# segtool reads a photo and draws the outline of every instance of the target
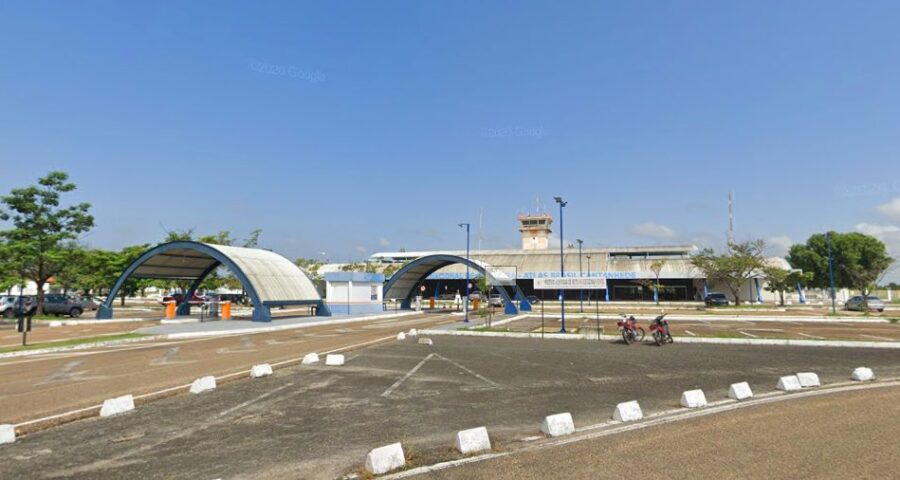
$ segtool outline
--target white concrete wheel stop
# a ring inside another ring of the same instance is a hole
[[[820,387],[821,383],[819,378],[817,374],[812,372],[802,372],[796,374],[802,388]]]
[[[554,437],[572,434],[575,430],[574,423],[571,414],[568,412],[546,416],[542,424],[541,431],[548,436]]]
[[[198,394],[216,389],[216,380],[214,376],[205,376],[197,379],[193,382],[190,389],[190,393],[194,394]]]
[[[344,365],[345,361],[344,355],[340,354],[327,354],[325,364],[328,366],[340,366]]]
[[[313,352],[305,355],[301,363],[304,365],[314,364],[320,362],[319,357],[317,353]]]
[[[271,375],[273,374],[273,370],[270,364],[261,364],[252,366],[250,373],[251,378],[259,378]]]
[[[402,467],[406,464],[406,460],[401,443],[396,443],[373,449],[367,455],[365,463],[365,470],[370,473],[376,475],[380,475]]]
[[[875,379],[874,374],[871,368],[863,367],[858,367],[853,371],[851,376],[851,380],[856,381],[871,381]]]
[[[730,385],[728,394],[729,398],[736,400],[743,400],[748,399],[753,397],[753,394],[748,382],[738,382]]]
[[[627,422],[639,420],[643,418],[643,414],[639,403],[635,400],[632,401],[624,402],[617,404],[613,415],[613,419],[620,422]]]
[[[683,407],[690,408],[699,408],[707,406],[707,401],[704,392],[700,389],[695,389],[697,390],[684,391],[681,397],[680,403]]]
[[[787,391],[796,391],[801,390],[802,386],[801,386],[799,378],[795,375],[781,376],[776,387],[778,390]]]
[[[100,415],[102,417],[107,417],[121,414],[135,409],[134,402],[132,394],[121,396],[105,400],[101,408]]]
[[[457,450],[464,455],[491,450],[491,445],[487,429],[483,426],[475,428],[464,430],[457,432],[455,445]]]
[[[2,424],[0,427],[0,444],[14,443],[16,439],[15,426],[11,424]]]

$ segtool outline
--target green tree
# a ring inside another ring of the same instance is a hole
[[[740,304],[740,290],[742,285],[760,274],[765,265],[763,254],[764,244],[762,240],[740,243],[730,243],[728,252],[720,255],[716,254],[712,249],[707,248],[702,250],[691,258],[692,265],[705,275],[708,279],[723,283],[733,295],[736,304]]]
[[[0,292],[9,292],[11,288],[21,281],[21,276],[18,275],[9,250],[5,242],[0,241]]]
[[[37,185],[13,189],[10,194],[0,198],[0,220],[11,221],[12,229],[0,231],[0,237],[6,240],[11,263],[21,278],[34,281],[37,288],[37,314],[43,314],[44,293],[43,289],[48,280],[62,270],[67,254],[65,241],[77,239],[78,235],[91,229],[94,225],[94,218],[89,214],[90,204],[84,203],[63,207],[60,201],[61,195],[76,190],[76,185],[68,181],[68,173],[55,171],[39,179]]]
[[[872,288],[881,280],[895,260],[887,254],[887,250],[883,242],[874,237],[857,232],[841,233],[829,232],[832,246],[833,272],[836,287],[859,290],[865,298]],[[794,245],[790,248],[787,260],[794,267],[813,274],[810,286],[821,288],[830,288],[828,268],[828,246],[825,234],[814,234],[803,244]]]
[[[656,293],[656,304],[659,304],[660,278],[661,273],[667,261],[663,259],[658,259],[650,263],[649,268],[654,274],[655,278],[655,282],[653,287]]]
[[[812,278],[812,273],[804,272],[797,270],[788,270],[774,266],[768,266],[763,268],[763,272],[766,277],[766,290],[774,293],[778,293],[780,298],[780,305],[784,307],[785,303],[784,297],[785,293],[794,289],[798,284],[803,285],[808,285]]]

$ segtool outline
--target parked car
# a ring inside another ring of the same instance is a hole
[[[44,314],[68,315],[74,318],[78,317],[87,309],[96,309],[96,307],[92,307],[92,303],[85,302],[80,298],[70,296],[63,294],[47,294],[44,297],[43,308]]]
[[[96,311],[103,302],[103,300],[97,297],[87,296],[82,296],[80,299],[82,307],[84,311]]]
[[[167,295],[163,297],[161,302],[164,306],[168,301],[175,301],[178,306],[183,302],[184,298],[184,294],[180,293],[174,293],[176,294]],[[202,303],[208,300],[206,296],[199,295],[195,292],[191,298],[190,303]]]
[[[443,300],[447,301],[448,300],[450,301],[455,300],[455,294],[447,293],[443,293],[445,294],[441,294],[438,296],[438,300]]]
[[[863,296],[854,296],[845,303],[845,309],[848,310],[864,311],[867,307],[869,311],[874,311],[883,312],[886,306],[880,298],[873,296],[868,296],[864,298]]]
[[[705,305],[709,307],[720,306],[728,306],[729,302],[727,297],[724,293],[712,292],[707,294],[704,300]]]
[[[29,309],[24,313],[27,315],[34,315],[36,311],[36,306],[33,297],[27,296],[8,295],[0,297],[0,315],[6,318],[15,318],[18,312],[17,305],[21,306],[23,304]]]
[[[533,295],[528,295],[530,296],[526,296],[526,300],[532,305],[540,303],[540,299],[537,296]]]
[[[490,306],[495,307],[502,307],[504,302],[502,296],[499,294],[492,294],[489,298],[489,302]]]

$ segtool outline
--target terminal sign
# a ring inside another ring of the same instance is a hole
[[[534,288],[541,290],[583,290],[606,289],[607,285],[606,278],[572,277],[574,278],[538,278],[534,279]]]

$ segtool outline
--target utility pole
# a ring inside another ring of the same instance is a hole
[[[560,197],[554,197],[554,200],[559,204],[560,218],[560,276],[561,280],[565,278],[564,261],[564,254],[563,247],[564,249],[563,212],[563,208],[568,204]],[[559,291],[559,295],[561,306],[561,328],[560,333],[566,333],[565,326],[565,300],[564,296],[565,290],[561,289]]]
[[[583,277],[582,266],[582,250],[583,240],[579,239],[575,239],[578,244],[579,252],[579,277]],[[580,291],[580,313],[584,313],[584,291],[582,288]]]
[[[469,289],[470,279],[469,266],[467,262],[466,267],[466,285],[465,308],[465,312],[464,323],[469,323],[469,305],[470,287]],[[469,258],[470,234],[470,223],[461,223],[457,225],[460,227],[465,227],[466,231],[466,259],[468,263]]]

